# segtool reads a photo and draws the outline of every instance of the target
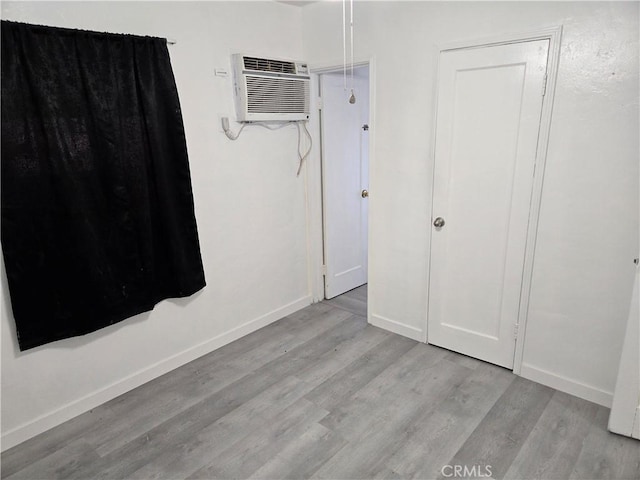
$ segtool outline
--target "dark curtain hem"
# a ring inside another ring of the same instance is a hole
[[[118,313],[110,317],[102,317],[99,324],[94,324],[82,330],[70,330],[58,331],[55,335],[39,338],[35,336],[31,336],[27,341],[23,341],[18,337],[20,351],[25,351],[57,341],[86,335],[107,327],[117,324],[134,316],[143,313],[153,311],[156,305],[162,301],[177,298],[183,298],[191,296],[204,288],[207,284],[202,284],[191,289],[176,293],[171,293],[158,298],[149,304],[141,305],[132,308]]]

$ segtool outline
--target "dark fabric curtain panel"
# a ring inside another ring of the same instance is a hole
[[[184,129],[178,96],[165,39],[82,31],[1,21],[1,216],[1,241],[20,349],[24,350],[64,338],[85,334],[151,309],[161,299],[188,296],[204,287],[205,282],[195,217]]]

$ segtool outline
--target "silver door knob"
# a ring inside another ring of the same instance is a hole
[[[438,217],[434,220],[433,224],[436,228],[440,228],[444,226],[445,225],[445,221],[442,217]]]
[[[362,189],[361,196],[363,198],[367,198],[369,194],[369,193],[365,188],[363,191]]]

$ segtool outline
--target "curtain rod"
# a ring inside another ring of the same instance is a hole
[[[176,40],[172,38],[166,38],[166,41],[168,45],[173,45],[177,43],[177,40]]]

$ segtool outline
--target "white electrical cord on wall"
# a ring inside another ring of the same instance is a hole
[[[241,127],[235,135],[229,128],[229,124],[228,119],[226,117],[222,119],[222,127],[225,134],[229,139],[234,141],[238,139],[241,133],[245,127],[247,123],[243,123]]]
[[[303,165],[304,160],[307,158],[311,151],[312,147],[312,139],[311,135],[308,130],[305,122],[296,122],[298,133],[298,145],[299,165],[296,176],[299,176]],[[301,137],[300,124],[302,124],[303,129],[309,141],[309,148],[303,156],[300,151],[301,145]]]
[[[299,176],[305,159],[307,158],[311,151],[312,147],[312,138],[306,126],[306,121],[297,121],[287,122],[279,125],[273,126],[266,123],[260,122],[243,123],[238,132],[234,134],[229,127],[229,120],[226,116],[221,119],[222,128],[225,134],[229,139],[234,141],[238,139],[240,135],[246,126],[259,126],[271,130],[278,130],[295,123],[297,130],[298,136],[297,151],[299,160],[299,164],[296,176]],[[309,141],[309,146],[307,151],[303,154],[301,151],[302,135],[300,125],[301,125]]]

